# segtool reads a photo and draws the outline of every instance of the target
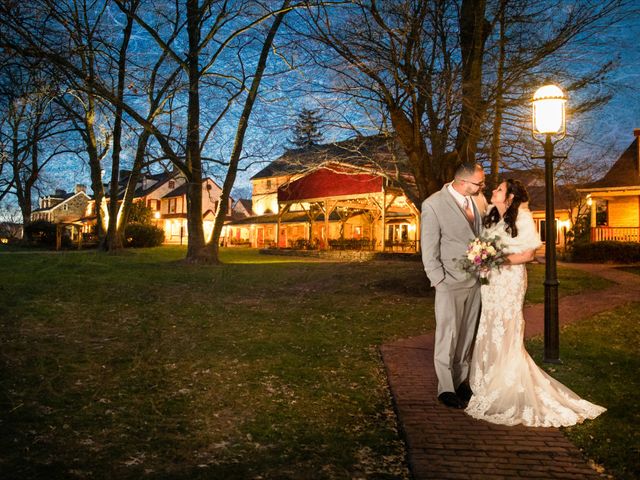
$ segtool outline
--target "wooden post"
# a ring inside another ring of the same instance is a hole
[[[325,198],[323,204],[324,202],[324,217],[325,235],[325,239],[324,249],[327,250],[329,249],[329,216],[331,212],[329,210],[329,204],[328,199]]]
[[[58,224],[56,224],[56,251],[60,250],[61,248],[61,231],[62,225]]]
[[[382,197],[382,203],[381,222],[382,226],[381,247],[384,253],[386,246],[386,208],[387,210],[386,203],[386,192],[383,186]]]

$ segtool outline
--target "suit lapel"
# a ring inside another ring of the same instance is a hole
[[[476,227],[477,220],[479,217],[479,211],[472,198],[472,203],[474,210],[474,225],[469,221],[464,211],[457,202],[453,196],[448,190],[448,184],[445,184],[442,190],[444,191],[444,196],[448,205],[459,217],[467,225],[468,225],[473,234],[477,236],[478,229]]]

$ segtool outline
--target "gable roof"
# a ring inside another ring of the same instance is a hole
[[[52,211],[62,206],[68,202],[71,199],[81,194],[85,196],[89,200],[92,198],[83,191],[79,191],[77,192],[73,192],[66,194],[63,196],[57,196],[52,198],[62,198],[64,199],[60,202],[47,208],[40,208],[32,210],[31,213],[41,212],[46,211]]]
[[[186,182],[181,185],[165,194],[162,198],[178,197],[184,195],[186,195],[187,191],[188,183]]]
[[[251,180],[304,172],[323,163],[331,162],[342,163],[372,169],[383,170],[388,173],[398,171],[402,174],[409,174],[405,162],[396,159],[404,159],[404,154],[389,137],[382,135],[374,135],[365,137],[362,136],[343,141],[311,146],[303,148],[290,150],[264,168],[253,176]]]
[[[640,137],[636,136],[634,140],[624,153],[617,160],[603,178],[591,184],[587,185],[587,188],[597,188],[599,189],[621,187],[636,187],[640,186],[640,178],[638,152]]]
[[[187,194],[188,182],[186,182],[165,194],[162,198],[166,198],[177,197],[182,196]],[[203,184],[210,182],[214,185],[221,190],[219,186],[215,181],[208,177],[203,179]],[[230,200],[234,200],[231,198],[230,196]]]

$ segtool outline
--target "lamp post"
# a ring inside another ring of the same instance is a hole
[[[546,209],[545,214],[545,266],[544,295],[544,362],[559,363],[559,329],[558,306],[558,288],[556,250],[555,240],[557,235],[555,220],[553,160],[567,156],[554,156],[554,145],[565,136],[565,112],[566,96],[560,88],[554,85],[546,85],[535,91],[533,98],[532,118],[533,122],[532,136],[543,145],[545,155],[532,157],[545,160]],[[555,141],[551,140],[553,136],[557,137]]]

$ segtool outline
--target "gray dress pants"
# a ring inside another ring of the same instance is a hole
[[[473,344],[481,306],[480,286],[477,282],[472,288],[450,289],[436,286],[435,303],[435,311],[436,325],[434,355],[434,364],[438,382],[438,395],[444,392],[455,392],[456,388],[468,378]]]

